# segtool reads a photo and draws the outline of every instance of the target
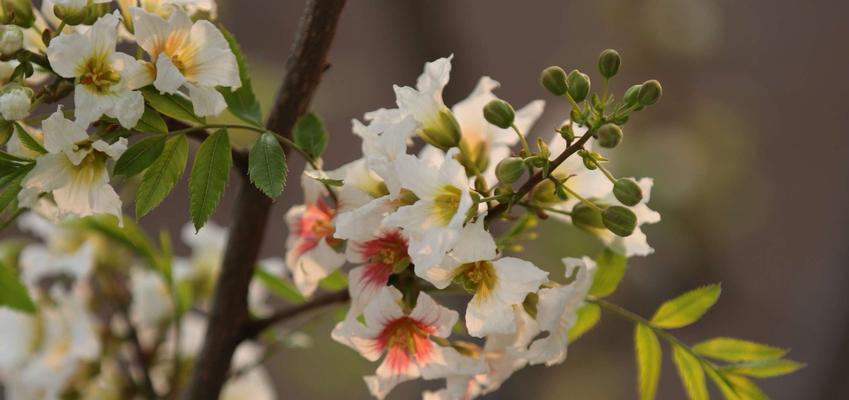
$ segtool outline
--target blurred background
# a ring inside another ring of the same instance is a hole
[[[653,78],[662,81],[665,95],[659,103],[631,119],[622,146],[608,153],[615,174],[655,177],[651,206],[663,215],[663,222],[644,228],[656,254],[631,260],[625,280],[611,300],[647,316],[663,301],[704,283],[723,282],[721,301],[699,323],[675,332],[688,344],[722,334],[792,348],[790,357],[809,366],[790,376],[760,382],[765,392],[775,399],[849,399],[849,388],[844,380],[849,362],[849,231],[849,113],[845,110],[849,86],[849,53],[839,50],[849,33],[845,6],[825,1],[762,0],[530,1],[409,1],[373,0],[348,2],[328,61],[332,64],[315,97],[313,108],[323,117],[331,135],[326,165],[332,168],[359,157],[359,141],[351,133],[350,120],[372,109],[394,106],[393,84],[413,85],[425,62],[454,53],[454,69],[444,97],[449,106],[466,97],[482,74],[491,76],[504,86],[495,93],[519,107],[538,97],[547,100],[546,112],[531,134],[548,138],[567,114],[567,104],[548,95],[538,84],[539,71],[550,64],[582,69],[598,81],[595,57],[605,48],[617,48],[624,60],[612,87],[619,96],[629,85]],[[486,399],[634,399],[636,382],[631,326],[606,314],[596,329],[570,347],[568,359],[561,366],[524,368]],[[310,349],[282,349],[268,361],[281,399],[369,398],[361,377],[377,368],[351,350],[328,339],[334,316],[327,314],[294,323],[315,339]],[[255,87],[266,106],[273,100],[304,1],[220,1],[220,19],[237,36],[249,58]],[[597,245],[554,221],[541,224],[539,240],[528,244],[526,256],[541,265],[556,266],[561,257],[595,250]],[[289,206],[302,200],[295,174],[290,174],[290,185],[277,204],[264,245],[264,256],[283,256],[286,232],[282,217]],[[176,237],[184,221],[173,219],[189,210],[184,184],[142,222],[153,233],[166,226]],[[659,399],[685,398],[670,358],[665,354]],[[398,387],[390,399],[417,398],[423,385],[411,382]],[[231,187],[215,221],[227,226],[235,187]],[[294,160],[293,172],[300,171],[300,160]],[[423,387],[442,386],[439,380]]]

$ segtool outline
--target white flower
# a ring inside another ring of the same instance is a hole
[[[452,110],[462,131],[462,145],[479,166],[487,165],[482,172],[488,184],[492,185],[496,183],[495,172],[495,167],[499,161],[510,155],[510,147],[518,142],[518,137],[512,129],[501,129],[487,122],[482,111],[486,104],[498,98],[491,92],[499,87],[499,83],[488,77],[481,77],[471,95],[453,106]],[[516,110],[514,123],[521,133],[527,134],[543,111],[545,102],[541,100],[535,100],[520,109]]]
[[[379,233],[369,240],[363,241],[350,241],[347,246],[346,255],[349,262],[356,264],[364,264],[353,269],[348,273],[349,282],[348,286],[351,298],[351,308],[348,315],[358,316],[366,307],[388,283],[389,277],[397,268],[408,266],[410,261],[407,251],[407,240],[402,231],[396,230],[386,230]]]
[[[0,95],[0,113],[6,121],[14,121],[26,118],[29,114],[31,104],[29,92],[27,89],[19,88],[15,88],[6,93]]]
[[[296,286],[304,296],[311,296],[317,288],[319,281],[343,265],[345,261],[344,253],[340,251],[344,242],[334,237],[335,227],[333,222],[336,210],[328,204],[324,198],[326,191],[320,183],[304,174],[301,179],[305,194],[305,204],[290,208],[285,217],[289,232],[286,243],[286,265],[290,269]],[[335,176],[344,172],[337,170],[327,174]]]
[[[223,96],[215,89],[219,86],[237,88],[242,86],[235,57],[223,35],[210,21],[200,20],[193,23],[187,14],[182,9],[175,9],[167,21],[161,17],[135,7],[131,9],[137,43],[151,56],[151,61],[155,66],[155,77],[153,84],[160,92],[173,94],[183,87],[188,88],[188,95],[198,116],[213,116],[221,113],[227,107]]]
[[[127,147],[127,138],[122,138],[112,144],[99,140],[91,142],[84,128],[64,117],[61,108],[43,122],[44,138],[44,146],[49,153],[37,157],[34,169],[27,174],[22,183],[24,189],[18,197],[22,206],[28,207],[34,204],[37,199],[32,193],[51,193],[61,215],[87,216],[102,213],[113,214],[122,222],[121,203],[120,197],[109,184],[109,175],[105,165],[108,159],[117,160]]]
[[[173,310],[173,303],[171,293],[166,283],[159,272],[148,268],[137,267],[132,269],[130,276],[130,289],[132,296],[132,301],[130,307],[130,315],[132,320],[136,326],[145,327],[155,327],[166,318],[170,316]]]
[[[23,46],[24,37],[23,32],[20,28],[14,25],[5,25],[1,28],[0,35],[0,52],[5,56],[11,56],[18,52]]]
[[[333,332],[334,340],[349,346],[371,361],[377,361],[384,352],[386,356],[374,375],[364,378],[373,396],[383,399],[396,384],[422,376],[426,380],[455,375],[484,373],[487,367],[479,360],[462,355],[453,348],[440,346],[431,337],[443,338],[449,335],[458,317],[457,312],[440,306],[429,296],[423,292],[419,294],[416,305],[410,313],[406,314],[399,303],[402,297],[401,293],[393,287],[385,287],[375,299],[366,308],[364,314],[365,325],[354,319],[347,319],[337,325]]]
[[[459,127],[456,120],[444,103],[442,96],[442,92],[450,77],[452,55],[446,58],[442,58],[425,64],[424,70],[417,80],[416,88],[394,86],[397,106],[403,114],[412,116],[419,125],[418,134],[427,142],[442,149],[446,149],[455,146],[459,143],[460,135]]]
[[[118,119],[122,126],[129,129],[134,127],[144,112],[144,100],[140,92],[134,90],[151,83],[143,64],[129,55],[115,51],[119,18],[111,13],[99,18],[91,28],[84,32],[62,33],[51,41],[47,51],[48,59],[56,73],[66,78],[76,78],[74,98],[76,119],[79,124],[85,126],[97,120],[104,114]]]
[[[440,289],[447,287],[453,281],[459,281],[468,290],[473,291],[474,295],[467,307],[465,319],[469,334],[476,337],[482,337],[493,334],[508,334],[516,331],[513,313],[513,307],[520,307],[528,294],[537,291],[542,283],[546,282],[548,273],[536,267],[530,262],[511,257],[497,258],[497,249],[496,244],[490,233],[484,229],[484,217],[479,217],[477,222],[468,224],[463,230],[455,248],[451,252],[440,264],[429,268],[420,268],[416,264],[416,273]]]
[[[215,0],[119,0],[119,5],[122,9],[126,9],[137,6],[150,13],[155,14],[163,18],[169,18],[176,8],[185,11],[188,15],[193,16],[199,13],[206,13],[211,19],[215,19],[217,14],[217,5]]]
[[[456,154],[456,149],[451,149],[442,164],[438,166],[432,165],[425,161],[410,155],[400,155],[395,162],[395,168],[402,187],[416,196],[417,200],[412,204],[401,207],[384,220],[384,225],[403,228],[410,240],[409,253],[418,270],[425,270],[441,261],[444,256],[456,244],[468,213],[474,204],[469,194],[468,181],[463,166],[452,157]]]
[[[586,297],[592,283],[596,267],[595,261],[585,256],[581,259],[573,258],[564,258],[565,272],[566,277],[575,276],[574,280],[567,285],[553,288],[546,288],[539,291],[539,296],[536,319],[541,331],[548,331],[548,336],[538,339],[531,344],[528,353],[528,358],[531,364],[539,364],[544,363],[549,366],[565,361],[568,342],[568,332],[576,321],[578,309]]]

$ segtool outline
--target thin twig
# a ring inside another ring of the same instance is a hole
[[[244,334],[246,339],[252,339],[268,328],[275,324],[313,310],[338,303],[342,303],[348,301],[350,297],[347,290],[336,292],[317,297],[308,302],[280,310],[267,317],[255,320],[247,326]]]

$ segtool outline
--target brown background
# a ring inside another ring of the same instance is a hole
[[[646,229],[657,254],[633,261],[621,288],[611,299],[646,316],[663,300],[704,283],[723,282],[723,298],[700,323],[676,332],[687,343],[724,334],[793,348],[791,357],[810,365],[792,376],[761,382],[765,391],[775,399],[849,399],[845,378],[849,348],[847,209],[849,135],[846,99],[849,94],[846,6],[827,1],[710,0],[486,1],[418,1],[350,0],[330,56],[331,66],[316,96],[314,109],[322,115],[331,133],[327,166],[334,167],[359,156],[359,143],[350,132],[350,120],[372,109],[395,104],[391,84],[413,85],[425,61],[454,53],[454,70],[444,98],[449,105],[465,97],[482,74],[502,82],[498,95],[518,106],[538,97],[548,100],[546,112],[534,131],[547,137],[566,114],[566,105],[549,97],[538,85],[538,71],[551,64],[580,69],[595,77],[595,58],[603,48],[617,48],[623,56],[623,68],[612,86],[619,94],[630,84],[657,77],[665,86],[661,103],[634,117],[621,148],[609,153],[617,174],[656,177],[651,205],[663,214],[664,222]],[[489,399],[612,399],[636,397],[630,326],[607,314],[591,335],[572,346],[566,363],[555,368],[533,367],[520,371]],[[328,315],[302,326],[316,341],[311,349],[283,349],[270,362],[281,399],[368,398],[361,376],[377,367],[328,339],[333,320]],[[303,5],[301,1],[229,1],[221,1],[220,19],[241,41],[254,71],[254,85],[265,103],[270,103]],[[557,224],[543,224],[541,238],[526,254],[542,265],[555,266],[563,248],[572,255],[588,248],[586,242]],[[153,232],[164,226],[176,233],[188,216],[185,183],[142,223]],[[264,246],[265,255],[283,255],[285,235],[283,212],[300,198],[296,175],[290,175],[290,186],[278,202]],[[669,358],[665,357],[659,398],[685,398]],[[417,398],[420,386],[405,383],[390,398]],[[226,225],[233,187],[215,219]],[[300,171],[300,161],[293,162],[293,171]]]

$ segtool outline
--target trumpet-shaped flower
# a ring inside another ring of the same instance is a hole
[[[452,55],[446,58],[442,58],[425,64],[424,70],[417,80],[416,88],[393,86],[396,94],[396,103],[403,114],[412,116],[419,125],[417,132],[426,142],[444,150],[458,145],[460,141],[460,128],[455,118],[442,99],[442,92],[450,77]]]
[[[351,304],[350,314],[359,315],[365,308],[388,283],[389,277],[393,272],[406,267],[411,262],[407,253],[407,240],[400,230],[387,230],[375,235],[372,239],[364,241],[349,241],[346,251],[346,255],[349,262],[362,265],[353,269],[349,273],[349,291],[352,299]]]
[[[545,363],[548,367],[562,362],[566,359],[568,340],[568,332],[575,323],[577,316],[577,311],[586,297],[591,286],[596,267],[594,261],[586,256],[581,259],[573,258],[563,258],[567,278],[574,275],[574,280],[566,285],[553,288],[546,288],[539,291],[539,299],[537,305],[537,322],[541,331],[548,332],[548,336],[538,339],[531,344],[528,353],[528,358],[531,364],[538,364]]]
[[[122,222],[121,201],[117,193],[109,184],[109,175],[105,165],[109,159],[117,160],[127,147],[127,138],[122,138],[111,144],[101,140],[92,141],[82,126],[65,118],[60,109],[43,122],[44,146],[48,153],[38,157],[34,168],[27,174],[22,183],[23,189],[19,195],[19,201],[23,207],[30,207],[37,202],[38,194],[48,193],[52,195],[61,216],[73,215],[84,216],[104,213],[114,215]]]
[[[387,216],[384,221],[385,225],[403,228],[409,238],[409,254],[418,271],[424,271],[441,261],[447,252],[451,250],[457,242],[465,220],[473,205],[469,192],[468,183],[464,168],[453,157],[456,153],[456,149],[451,149],[442,164],[437,166],[416,157],[405,154],[398,157],[395,163],[396,172],[402,187],[418,198],[414,203],[400,207],[397,211]]]
[[[91,28],[82,32],[62,33],[51,41],[46,53],[51,65],[58,75],[77,80],[74,95],[76,120],[81,125],[86,126],[104,115],[117,118],[122,126],[129,129],[134,128],[144,111],[144,100],[140,92],[134,90],[151,83],[143,64],[129,55],[115,51],[118,30],[119,16],[108,14],[99,18]]]
[[[528,294],[536,292],[547,279],[548,273],[538,268],[529,262],[511,257],[497,258],[497,248],[494,239],[483,227],[484,219],[479,217],[477,222],[469,224],[463,229],[457,245],[441,263],[430,268],[420,268],[416,265],[416,273],[441,289],[447,287],[452,281],[456,281],[475,294],[467,306],[465,319],[467,328],[471,336],[481,337],[493,334],[508,334],[516,331],[513,307],[520,307]]]
[[[235,57],[223,35],[211,22],[204,20],[193,22],[183,9],[175,9],[168,20],[134,6],[131,10],[137,43],[149,54],[155,74],[153,81],[155,88],[163,93],[173,94],[186,87],[195,112],[199,116],[213,116],[222,112],[226,106],[224,98],[215,88],[221,86],[235,88],[242,86]]]
[[[443,338],[449,335],[459,315],[454,311],[441,306],[425,293],[420,293],[415,306],[409,313],[405,313],[400,304],[402,296],[398,290],[392,287],[385,287],[364,311],[364,325],[355,319],[349,318],[337,325],[333,332],[334,339],[357,350],[363,356],[371,361],[377,361],[385,352],[386,356],[374,375],[365,378],[370,391],[375,397],[382,399],[399,383],[419,377],[426,379],[434,379],[455,375],[485,373],[486,365],[479,360],[462,355],[452,347],[443,347],[432,338]]]

